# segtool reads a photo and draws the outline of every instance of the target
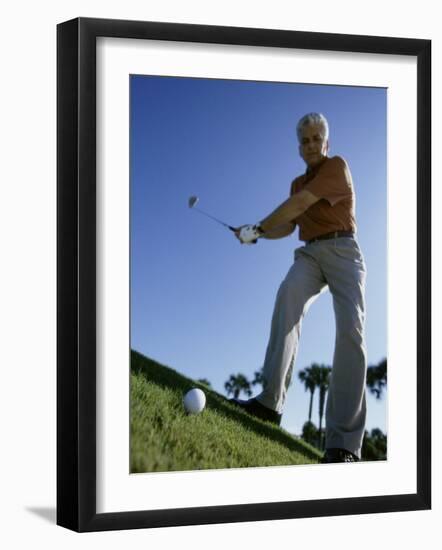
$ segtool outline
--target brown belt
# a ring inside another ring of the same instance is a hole
[[[335,231],[335,232],[324,234],[307,241],[307,244],[310,244],[316,241],[331,239],[342,237],[352,237],[354,236],[354,232],[350,231]]]

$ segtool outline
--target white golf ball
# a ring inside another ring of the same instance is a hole
[[[206,397],[204,393],[201,389],[195,388],[187,392],[183,400],[183,404],[186,411],[191,414],[197,414],[201,412],[204,408],[206,403]]]

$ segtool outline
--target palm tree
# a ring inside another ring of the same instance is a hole
[[[249,397],[252,395],[251,386],[249,381],[244,374],[240,374],[234,375],[230,375],[229,381],[226,381],[224,386],[227,393],[227,395],[233,394],[233,398],[237,399],[242,391]]]
[[[322,448],[322,423],[324,414],[324,410],[325,400],[327,392],[329,385],[331,369],[329,366],[313,364],[311,368],[312,368],[313,377],[314,381],[319,390],[319,413],[318,444],[319,448]]]
[[[254,376],[254,378],[251,383],[253,386],[258,385],[264,386],[263,385],[264,381],[263,374],[263,370],[261,366],[261,369],[257,371],[255,371]]]
[[[387,360],[383,358],[378,365],[369,366],[367,370],[367,386],[370,392],[375,395],[377,399],[380,399],[387,384]]]
[[[310,397],[308,418],[308,422],[311,423],[312,410],[314,394],[316,387],[316,383],[312,369],[312,367],[306,367],[305,369],[300,371],[298,375],[300,381],[304,384],[305,390],[310,392]]]

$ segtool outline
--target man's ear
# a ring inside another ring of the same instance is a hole
[[[329,149],[329,142],[327,138],[326,145],[326,152],[328,155]]]

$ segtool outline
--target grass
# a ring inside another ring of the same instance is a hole
[[[231,403],[224,397],[202,384],[185,377],[170,368],[160,364],[132,350],[131,357],[131,473],[271,466],[318,463],[321,455],[316,449],[280,428],[252,417]],[[182,397],[192,387],[200,387],[206,394],[207,402],[205,410],[198,415],[187,415],[182,405]]]

